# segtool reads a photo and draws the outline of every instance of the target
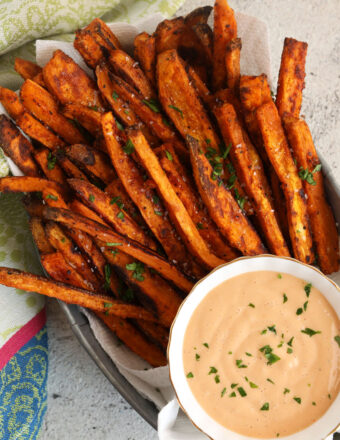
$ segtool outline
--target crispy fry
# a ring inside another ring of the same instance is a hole
[[[149,248],[155,250],[157,247],[154,241],[149,237],[146,234],[134,221],[128,214],[123,212],[118,204],[108,195],[103,192],[95,186],[87,182],[75,179],[69,179],[68,182],[72,188],[82,200],[85,204],[89,205],[108,222],[113,225],[115,229],[119,232]]]
[[[24,173],[29,176],[35,176],[39,175],[39,170],[32,156],[33,151],[33,146],[27,138],[23,136],[16,126],[4,115],[0,115],[0,145],[3,149],[4,153],[9,156],[20,169]]]
[[[27,79],[32,79],[42,71],[41,67],[34,63],[30,61],[17,57],[16,56],[14,64],[14,68],[19,75],[26,80]]]
[[[99,135],[98,133],[93,143],[93,147],[96,149],[101,151],[107,153],[107,150],[105,140],[103,135],[102,132]]]
[[[42,198],[46,203],[48,205],[52,207],[67,209],[67,206],[65,202],[60,193],[53,188],[49,187],[47,187],[42,189]]]
[[[188,64],[186,67],[186,70],[189,78],[198,96],[205,105],[209,107],[211,102],[211,94],[205,83],[202,81],[200,77],[192,67]]]
[[[56,154],[58,163],[69,178],[74,178],[86,181],[88,180],[86,175],[75,165],[65,156],[63,151],[59,152],[57,150]]]
[[[254,203],[256,215],[269,248],[274,254],[282,256],[290,256],[289,251],[277,221],[271,201],[266,191],[268,186],[260,158],[256,157],[254,162],[251,151],[251,144],[245,141],[243,131],[232,104],[227,103],[215,108],[215,114],[225,143],[231,145],[230,154],[232,162],[245,186],[245,190],[250,198]]]
[[[48,222],[45,228],[46,234],[49,241],[56,250],[62,253],[67,263],[78,272],[87,284],[87,290],[102,290],[98,279],[92,271],[87,261],[79,251],[73,242],[57,223],[52,222]]]
[[[157,345],[161,347],[166,350],[167,348],[169,337],[169,332],[167,328],[159,324],[141,320],[137,320],[136,323],[137,327],[150,339]]]
[[[76,144],[70,146],[65,149],[66,154],[70,159],[78,164],[86,170],[86,172],[98,178],[106,184],[110,183],[114,179],[116,175],[112,166],[110,163],[109,157],[104,153],[84,144]]]
[[[185,24],[191,27],[192,27],[199,24],[207,24],[207,22],[212,10],[212,6],[207,5],[207,6],[198,7],[185,16]]]
[[[304,190],[291,154],[281,123],[280,117],[274,103],[269,102],[259,107],[256,112],[257,120],[260,128],[267,154],[277,174],[282,186],[286,201],[288,222],[291,241],[295,258],[307,263],[312,264],[314,260],[313,244],[309,224],[309,220]]]
[[[223,263],[223,260],[215,256],[209,249],[207,245],[199,233],[193,221],[189,215],[182,202],[176,193],[159,163],[157,157],[148,144],[144,136],[139,130],[129,129],[129,136],[144,167],[155,182],[159,192],[162,197],[169,212],[170,217],[174,223],[178,232],[189,249],[198,260],[208,268],[213,268]]]
[[[41,263],[43,267],[48,274],[53,280],[62,282],[69,285],[87,290],[91,290],[88,282],[85,281],[83,277],[79,274],[77,270],[68,264],[67,263],[62,253],[60,252],[53,252],[45,255],[41,255]]]
[[[61,185],[56,182],[47,180],[42,178],[36,177],[22,176],[24,177],[5,177],[0,179],[0,192],[41,192],[46,189],[53,189],[57,192],[61,194],[67,196],[64,189]]]
[[[18,126],[22,129],[22,131],[32,138],[38,141],[43,145],[52,150],[65,145],[64,141],[57,136],[53,133],[30,114],[27,111],[17,117],[16,122]]]
[[[43,215],[43,210],[46,205],[44,205],[40,197],[39,197],[34,193],[27,193],[22,199],[23,204],[26,211],[31,218],[33,217],[37,217],[41,219],[42,219]]]
[[[115,50],[110,54],[109,59],[109,63],[113,69],[116,74],[124,79],[128,83],[132,86],[142,95],[144,99],[155,99],[156,95],[154,90],[149,81],[134,59],[130,57],[127,53],[121,50]]]
[[[214,37],[213,60],[213,88],[215,91],[225,86],[227,77],[225,58],[227,44],[231,40],[237,37],[237,25],[233,11],[228,4],[226,0],[216,0],[214,6]]]
[[[286,113],[299,117],[302,101],[302,92],[305,85],[304,81],[305,77],[305,64],[308,45],[304,42],[298,41],[292,38],[285,38],[278,81],[276,104],[281,118]]]
[[[75,212],[83,216],[93,220],[106,226],[108,226],[106,222],[99,216],[93,211],[77,199],[74,199],[69,205],[70,209]]]
[[[183,38],[183,36],[186,32],[188,28],[185,23],[183,17],[177,17],[170,20],[164,20],[158,25],[154,34],[156,38],[156,53],[159,54],[165,51],[172,49],[177,50]]]
[[[41,255],[50,253],[54,251],[54,249],[47,239],[44,227],[42,222],[40,218],[38,217],[31,217],[29,223],[31,232],[35,243]]]
[[[21,114],[25,111],[23,106],[19,99],[18,95],[16,93],[9,89],[2,87],[0,87],[0,101],[11,118],[15,119]]]
[[[232,196],[230,192],[224,185],[220,185],[218,180],[211,179],[212,168],[204,154],[200,154],[200,146],[198,141],[188,135],[187,140],[190,150],[194,176],[198,189],[203,200],[208,209],[211,217],[219,228],[221,234],[227,238],[229,242],[234,248],[238,249],[245,255],[255,255],[265,253],[266,250],[256,232]]]
[[[65,117],[78,122],[82,126],[90,133],[94,136],[97,136],[101,131],[101,113],[81,104],[68,104],[63,107],[61,112]]]
[[[151,37],[147,32],[143,32],[135,37],[134,42],[134,58],[138,61],[150,83],[155,86],[155,80],[156,58],[156,43],[155,36],[151,35]]]
[[[210,218],[206,208],[196,191],[194,184],[184,168],[182,166],[171,145],[165,144],[158,151],[160,163],[177,195],[181,200],[195,224],[200,234],[207,244],[212,252],[226,261],[232,260],[238,256],[238,252],[231,248],[220,235],[217,228]]]
[[[286,206],[285,199],[281,186],[280,182],[274,169],[270,164],[269,172],[270,186],[271,186],[273,203],[274,207],[282,232],[287,243],[290,245],[289,227],[288,223]]]
[[[285,127],[288,138],[299,168],[302,173],[306,170],[313,175],[303,180],[303,185],[307,198],[307,207],[311,223],[311,227],[318,257],[318,262],[323,272],[329,274],[339,270],[339,243],[336,225],[332,211],[325,197],[322,172],[317,169],[321,167],[319,160],[308,125],[304,120],[291,117],[285,117]]]
[[[119,251],[114,253],[105,249],[104,254],[109,262],[125,280],[128,284],[132,286],[139,292],[139,299],[150,311],[155,312],[160,321],[165,327],[170,327],[180,305],[182,301],[181,297],[171,285],[157,274],[151,274],[149,269],[141,262]]]
[[[23,84],[20,90],[20,97],[24,107],[38,119],[51,128],[51,129],[68,143],[81,143],[85,141],[84,137],[74,125],[66,119],[63,115],[59,113],[58,104],[50,93],[38,84],[31,80],[26,80]]]
[[[74,213],[69,210],[58,209],[54,208],[45,208],[43,212],[44,218],[65,224],[69,227],[79,229],[104,242],[110,242],[121,243],[120,250],[125,253],[135,258],[156,270],[165,278],[173,282],[178,287],[185,292],[189,292],[193,285],[192,281],[177,269],[176,266],[165,260],[153,251],[126,237],[115,232],[111,229],[90,219]]]
[[[75,304],[101,312],[122,317],[123,318],[143,319],[155,322],[156,320],[151,313],[141,307],[129,304],[125,304],[117,300],[113,300],[111,296],[102,295],[78,288],[56,281],[48,280],[47,278],[10,268],[0,267],[0,283],[9,287],[19,288],[27,291],[39,293],[49,297],[56,298],[70,304]]]
[[[147,340],[143,334],[134,327],[131,323],[127,321],[112,315],[107,317],[104,313],[97,313],[97,316],[106,324],[108,328],[114,332],[121,341],[135,353],[142,358],[152,366],[155,367],[165,366],[167,362],[166,358],[159,348]]]
[[[42,71],[41,72],[37,74],[37,75],[32,78],[32,82],[33,81],[37,83],[41,86],[45,88],[46,88],[46,84],[45,84]]]
[[[104,110],[102,101],[98,90],[94,81],[68,56],[60,50],[56,50],[53,56],[48,63],[44,66],[43,71],[44,80],[50,92],[55,95],[62,104],[76,103],[96,109],[100,111]]]
[[[48,180],[52,180],[61,184],[61,185],[65,185],[65,175],[60,167],[56,162],[56,157],[50,150],[43,148],[34,152],[34,157],[36,161],[40,166],[46,176]]]
[[[99,62],[109,56],[110,53],[116,49],[120,49],[120,44],[117,38],[106,24],[100,18],[95,18],[88,26],[81,30],[77,31],[74,43],[74,47],[78,50],[88,65],[94,69]]]
[[[226,49],[225,59],[226,71],[226,76],[227,80],[226,83],[228,88],[238,91],[240,80],[240,54],[242,47],[242,43],[240,38],[234,38],[227,42]]]
[[[213,59],[213,33],[209,25],[204,23],[200,23],[196,25],[192,27],[192,28],[202,47],[202,50],[204,54],[206,60],[212,63]]]

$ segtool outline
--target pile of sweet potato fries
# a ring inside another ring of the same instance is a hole
[[[308,125],[300,116],[307,44],[290,38],[285,39],[275,101],[265,76],[240,76],[241,39],[237,37],[237,26],[233,11],[225,0],[216,0],[214,8],[214,27],[210,28],[206,21],[213,9],[209,6],[198,8],[186,16],[162,21],[152,35],[143,32],[134,39],[134,58],[122,50],[120,43],[105,23],[98,18],[76,33],[74,45],[94,74],[95,81],[66,54],[58,49],[44,68],[17,57],[14,68],[25,79],[19,94],[0,87],[0,100],[10,117],[0,116],[0,145],[26,176],[0,179],[0,192],[25,192],[24,203],[30,218],[31,230],[49,279],[7,268],[0,268],[0,283],[49,296],[92,309],[124,343],[153,366],[165,365],[168,330],[183,298],[197,281],[214,268],[241,255],[256,255],[268,252],[282,256],[292,256],[305,263],[318,264],[326,275],[339,269],[338,237],[334,216],[324,194],[322,170]]]

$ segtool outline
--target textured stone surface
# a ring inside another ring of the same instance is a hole
[[[49,396],[48,409],[41,435],[42,440],[84,439],[103,440],[107,439],[134,440],[153,440],[157,438],[156,434],[119,395],[101,373],[73,336],[70,327],[56,302],[49,300],[48,305],[49,339],[50,347]],[[340,186],[340,149],[339,145],[340,123],[339,115],[340,105],[340,34],[340,0],[325,0],[321,2],[314,0],[230,0],[231,6],[238,11],[257,16],[267,22],[270,32],[270,42],[272,61],[273,84],[276,83],[284,36],[294,37],[309,42],[306,85],[302,112],[310,126],[317,146],[336,173],[337,180]],[[182,9],[183,13],[190,11],[194,6],[213,2],[188,0]]]

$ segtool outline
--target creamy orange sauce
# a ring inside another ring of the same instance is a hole
[[[290,275],[267,271],[260,271],[240,275],[224,282],[209,293],[196,309],[188,325],[184,339],[183,360],[188,383],[196,399],[206,412],[219,423],[232,431],[251,437],[266,438],[290,435],[309,426],[323,415],[338,394],[340,385],[340,348],[339,343],[340,323],[335,311],[326,299],[316,288],[308,286],[308,282]]]

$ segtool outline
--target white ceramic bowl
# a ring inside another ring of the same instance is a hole
[[[181,306],[175,319],[171,329],[168,351],[170,378],[176,393],[180,405],[194,425],[211,439],[216,440],[247,440],[255,438],[238,434],[222,426],[208,415],[196,400],[187,382],[183,364],[183,344],[187,326],[194,311],[208,293],[222,282],[238,275],[250,272],[267,270],[294,275],[298,278],[309,281],[325,296],[340,318],[340,288],[332,281],[315,268],[299,262],[295,259],[270,255],[262,255],[254,257],[243,257],[220,266],[196,284]],[[289,436],[282,437],[286,440],[324,440],[340,426],[340,392],[336,399],[322,417],[307,428]]]

